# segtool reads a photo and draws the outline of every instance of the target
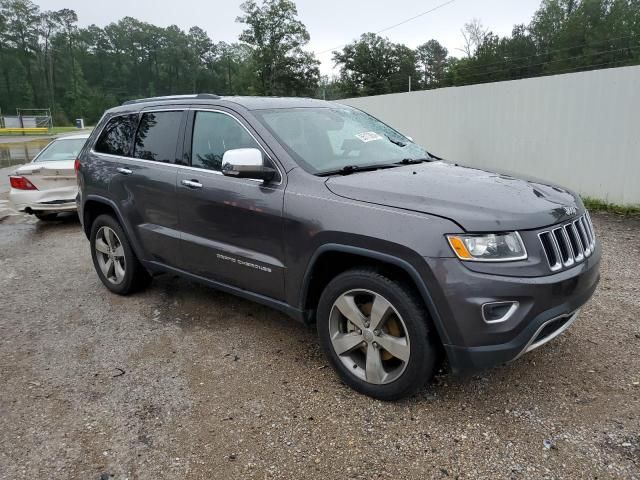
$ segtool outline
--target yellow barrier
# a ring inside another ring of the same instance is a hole
[[[0,128],[0,133],[48,133],[50,129],[46,128]]]

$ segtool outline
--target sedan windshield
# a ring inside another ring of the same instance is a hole
[[[265,110],[254,112],[259,119],[281,143],[292,157],[306,170],[314,174],[343,171],[355,171],[374,168],[378,165],[387,167],[397,164],[407,163],[431,158],[427,152],[408,138],[378,120],[363,112],[349,107],[338,107],[334,108],[302,108]]]
[[[33,162],[65,161],[70,160],[75,160],[86,141],[85,137],[77,139],[58,139],[48,145]]]

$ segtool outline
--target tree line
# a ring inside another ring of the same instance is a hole
[[[371,33],[366,33],[333,55],[334,62],[340,67],[340,77],[332,80],[324,79],[324,87],[332,99],[347,96],[375,95],[408,90],[409,78],[413,80],[413,89],[426,89],[474,84],[629,65],[640,64],[640,0],[544,0],[528,25],[514,25],[511,36],[499,37],[483,26],[480,20],[475,19],[465,25],[461,32],[463,46],[455,57],[434,38],[414,49]]]
[[[528,25],[515,25],[511,36],[496,36],[475,19],[465,25],[461,32],[462,50],[451,53],[434,38],[415,48],[395,43],[374,33],[367,33],[331,54],[340,75],[330,78],[321,76],[317,57],[307,49],[310,38],[307,28],[299,19],[295,3],[291,0],[248,0],[240,5],[237,21],[245,26],[236,42],[215,41],[197,25],[185,31],[174,25],[164,28],[129,17],[102,27],[94,25],[79,28],[77,15],[73,10],[43,11],[32,0],[0,0],[0,106],[3,112],[13,113],[16,108],[52,108],[56,125],[67,124],[72,118],[83,117],[90,122],[96,121],[104,110],[131,98],[195,92],[212,92],[228,95],[266,95],[311,96],[330,99],[408,91],[410,81],[413,90],[463,85],[634,64],[640,63],[640,0],[544,0]]]

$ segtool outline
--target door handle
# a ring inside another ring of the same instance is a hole
[[[198,189],[204,187],[201,183],[196,180],[182,180],[181,183],[184,186],[194,189]]]
[[[124,168],[117,168],[117,172],[124,175],[129,175],[133,173],[132,170]]]

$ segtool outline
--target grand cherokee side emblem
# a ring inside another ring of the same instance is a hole
[[[577,212],[577,208],[572,206],[565,206],[563,207],[565,212],[568,216],[572,216],[576,214]]]

